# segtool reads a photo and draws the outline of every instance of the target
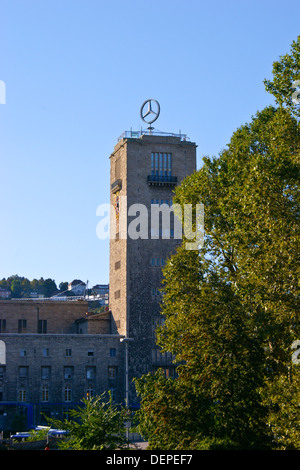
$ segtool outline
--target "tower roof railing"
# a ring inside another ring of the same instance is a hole
[[[183,141],[188,141],[189,139],[186,134],[182,134],[180,131],[177,135],[176,133],[164,132],[158,130],[150,129],[141,129],[137,131],[131,130],[125,131],[119,136],[118,141],[118,142],[123,139],[126,138],[139,138],[143,135],[165,136],[176,137],[180,138]]]

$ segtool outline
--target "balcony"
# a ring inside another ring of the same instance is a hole
[[[175,176],[166,176],[152,175],[148,175],[147,180],[149,186],[165,186],[172,187],[176,186],[177,182],[177,177]]]
[[[111,189],[112,193],[114,193],[122,189],[122,180],[120,179],[118,179],[114,181],[111,185]]]

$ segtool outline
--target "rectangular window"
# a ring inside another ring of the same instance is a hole
[[[67,357],[71,357],[72,356],[72,352],[71,348],[67,348],[65,351],[65,356]]]
[[[27,324],[27,320],[25,319],[19,319],[18,322],[18,333],[26,333]]]
[[[68,386],[67,385],[64,389],[64,401],[67,402],[71,402],[71,396],[72,396],[71,392],[71,388]]]
[[[48,386],[44,385],[42,388],[42,394],[41,401],[44,402],[48,402],[49,400],[49,390]]]
[[[155,175],[158,176],[159,174],[158,162],[158,158],[159,154],[157,153],[155,153]]]
[[[47,332],[47,320],[39,320],[38,323],[38,333],[41,334],[46,334]]]
[[[1,319],[0,322],[0,333],[5,333],[6,331],[6,319]]]
[[[20,389],[19,392],[19,401],[21,402],[25,402],[26,400],[26,390],[24,389]]]
[[[117,367],[109,366],[108,369],[108,378],[111,379],[116,379],[117,375]]]
[[[49,380],[50,378],[50,370],[51,370],[50,366],[42,366],[41,369],[41,378],[45,380]]]
[[[115,299],[119,299],[120,297],[120,290],[116,290],[118,291],[115,291],[114,295]]]
[[[19,378],[27,378],[28,376],[28,367],[26,366],[20,366],[19,369]]]
[[[166,179],[166,181],[168,177],[172,176],[172,154],[170,153],[158,153],[152,152],[151,155],[151,175],[154,176],[159,176],[162,180]]]
[[[86,394],[86,398],[89,399],[93,397],[93,387],[88,387],[87,390]]]
[[[159,155],[159,175],[162,176],[163,176],[163,155],[161,152]]]
[[[21,357],[25,357],[26,355],[26,350],[25,349],[21,349],[20,351],[20,355]]]
[[[115,357],[116,355],[116,348],[110,348],[110,357]]]
[[[3,380],[5,373],[5,366],[0,366],[0,380]]]
[[[170,152],[168,155],[168,176],[171,176],[172,174],[172,155]]]
[[[164,176],[167,176],[168,172],[167,174],[168,159],[167,155],[168,154],[164,153]]]
[[[43,348],[42,353],[43,357],[48,357],[49,355],[49,349],[47,348]]]
[[[95,367],[87,367],[86,370],[86,378],[90,380],[93,380],[95,377]]]
[[[64,369],[64,378],[65,380],[72,379],[73,375],[73,367],[65,366]]]
[[[115,265],[115,270],[119,269],[121,266],[121,261],[120,260],[116,262]]]
[[[89,357],[93,357],[94,355],[94,350],[93,349],[89,349],[87,354]]]

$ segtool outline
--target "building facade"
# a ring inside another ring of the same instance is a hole
[[[0,430],[12,429],[21,430],[14,426],[21,425],[20,418],[27,426],[46,424],[44,415],[51,416],[61,419],[84,398],[95,396],[110,391],[114,402],[124,402],[124,348],[120,341],[120,335],[111,333],[110,311],[100,314],[88,313],[88,303],[84,301],[63,301],[12,300],[0,302]]]
[[[162,135],[141,135],[136,137],[126,136],[120,139],[110,157],[111,206],[113,209],[111,214],[110,259],[110,306],[113,320],[112,331],[131,339],[128,345],[128,363],[130,390],[130,401],[136,401],[134,386],[132,382],[133,377],[137,377],[163,366],[167,374],[172,374],[174,370],[173,356],[169,354],[162,354],[155,344],[155,327],[163,320],[160,312],[162,269],[169,256],[174,253],[182,238],[175,238],[175,221],[172,203],[175,188],[186,176],[196,171],[196,145],[186,140],[184,136]]]

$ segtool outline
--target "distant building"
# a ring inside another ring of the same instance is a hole
[[[9,289],[1,288],[0,289],[0,299],[6,299],[10,298],[11,294],[11,291]]]
[[[98,284],[92,287],[92,292],[97,295],[104,296],[109,294],[109,284]]]
[[[84,295],[84,294],[86,290],[86,283],[83,282],[83,281],[76,279],[69,283],[68,285],[68,289],[70,292],[71,290],[74,295],[79,295],[77,296]]]

